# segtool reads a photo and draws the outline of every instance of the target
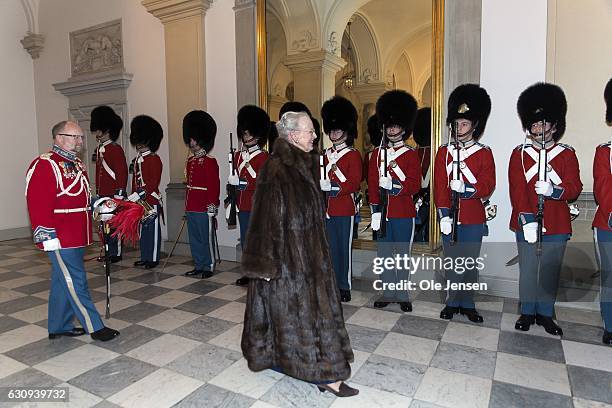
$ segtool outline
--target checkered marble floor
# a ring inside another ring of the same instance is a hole
[[[593,324],[599,318],[567,315],[559,322],[566,335],[561,339],[549,336],[538,326],[525,333],[512,329],[517,316],[517,300],[479,295],[478,306],[485,319],[484,325],[476,325],[459,316],[450,322],[439,319],[440,299],[436,294],[419,294],[413,302],[415,312],[402,314],[397,305],[378,310],[371,308],[375,295],[365,282],[355,282],[352,302],[344,305],[344,313],[355,354],[351,384],[361,389],[358,397],[343,399],[319,392],[313,386],[272,371],[254,373],[249,371],[239,349],[246,290],[232,284],[239,275],[239,264],[223,261],[216,276],[203,280],[184,277],[183,272],[192,269],[189,258],[173,257],[164,272],[132,268],[135,252],[124,254],[124,261],[112,267],[112,317],[106,324],[121,331],[119,338],[106,343],[92,342],[89,336],[48,340],[46,326],[50,266],[45,255],[34,249],[29,239],[0,242],[0,387],[21,386],[64,386],[70,389],[70,404],[38,404],[43,407],[61,406],[88,407],[335,407],[470,407],[612,407],[612,348],[600,345],[602,330]],[[102,265],[92,259],[86,263],[92,295],[100,312],[104,310],[105,284]],[[86,256],[93,258],[98,254],[93,247]]]

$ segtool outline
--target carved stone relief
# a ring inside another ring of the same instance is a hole
[[[362,72],[361,77],[363,83],[370,83],[371,81],[375,81],[379,78],[377,78],[377,74],[374,72],[369,68],[365,68]]]
[[[339,49],[339,45],[337,37],[337,33],[335,31],[330,34],[330,36],[328,40],[328,51],[333,54],[337,54],[337,53]]]
[[[123,67],[122,31],[121,26],[121,20],[115,20],[113,21],[76,31],[70,33],[71,72],[73,77],[85,74],[89,74]]]
[[[296,51],[305,52],[311,49],[316,48],[317,44],[317,39],[313,37],[312,32],[305,30],[300,32],[301,37],[293,41],[292,45],[292,49]]]

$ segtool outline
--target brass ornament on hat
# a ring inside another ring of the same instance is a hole
[[[469,111],[470,110],[469,106],[465,103],[464,103],[459,106],[457,113],[463,114]]]

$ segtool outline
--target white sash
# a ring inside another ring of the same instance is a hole
[[[396,150],[392,148],[387,148],[387,164],[389,165],[390,162],[393,161],[397,162],[397,159],[405,153],[409,151],[408,147],[403,146]],[[406,177],[399,165],[394,166],[396,167],[391,167],[390,171],[393,171],[398,178],[401,182],[405,181]],[[384,175],[384,153],[379,150],[379,158],[380,162],[379,169],[380,175]]]
[[[338,152],[334,151],[331,149],[327,149],[326,154],[327,160],[328,158],[328,163],[325,169],[325,173],[329,179],[329,173],[333,165],[335,165],[343,156],[347,154],[350,150],[349,148],[345,148]],[[334,173],[338,178],[340,182],[344,183],[347,179],[338,166],[335,167]]]
[[[103,153],[105,152],[105,146],[111,143],[111,141],[106,141],[98,147],[98,156],[102,162],[102,166],[104,169],[114,181],[115,179],[116,181],[116,177],[115,173],[110,167],[106,161],[105,161]]]
[[[243,169],[246,165],[252,159],[261,153],[261,150],[257,150],[254,154],[251,155],[248,151],[243,151],[240,156],[241,158],[241,162],[238,168],[238,175],[240,174]],[[257,175],[253,168],[249,165],[247,168],[247,172],[248,171],[250,176],[255,179]]]
[[[478,144],[474,144],[466,149],[458,149],[459,157],[459,162],[463,163],[464,167],[460,168],[457,177],[461,176],[465,180],[472,184],[476,184],[477,180],[473,173],[467,165],[466,161],[468,157],[474,154],[483,148],[483,146]],[[452,144],[447,146],[447,151],[453,159],[446,167],[447,175],[450,176],[453,171],[453,167],[455,162],[457,152]],[[451,177],[449,177],[450,181]]]
[[[547,171],[546,173],[547,177],[553,184],[558,185],[562,184],[562,180],[556,172],[550,163],[552,160],[565,150],[564,146],[559,145],[555,145],[547,154]],[[532,147],[534,146],[530,146],[522,150],[526,153],[535,161],[531,168],[524,173],[527,183],[529,183],[533,177],[538,174],[538,167],[539,153]]]

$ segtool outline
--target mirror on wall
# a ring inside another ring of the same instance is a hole
[[[352,102],[358,113],[358,134],[353,147],[360,152],[363,161],[367,162],[374,148],[368,130],[367,121],[375,112],[376,99],[385,92],[394,89],[404,90],[414,96],[420,108],[432,106],[432,60],[434,64],[433,40],[434,32],[432,20],[436,15],[436,0],[363,0],[355,1],[337,0],[333,1],[315,0],[308,2],[297,0],[265,0],[265,10],[265,21],[260,14],[259,25],[265,27],[265,54],[260,56],[260,69],[266,69],[258,78],[266,82],[264,98],[260,94],[260,102],[265,105],[272,120],[278,120],[281,107],[288,101],[299,101],[306,105],[314,118],[320,120],[320,110],[324,101],[335,95],[343,96]],[[361,219],[353,234],[355,248],[374,249],[376,237],[370,227],[370,215],[367,186],[364,175],[361,185]],[[420,208],[415,235],[415,250],[419,251],[419,242],[424,252],[434,246],[429,243],[429,206],[425,204]],[[430,158],[430,137],[426,137],[419,155],[423,162],[425,178]],[[419,149],[412,136],[405,143]],[[331,145],[328,137],[322,134],[324,147]]]

